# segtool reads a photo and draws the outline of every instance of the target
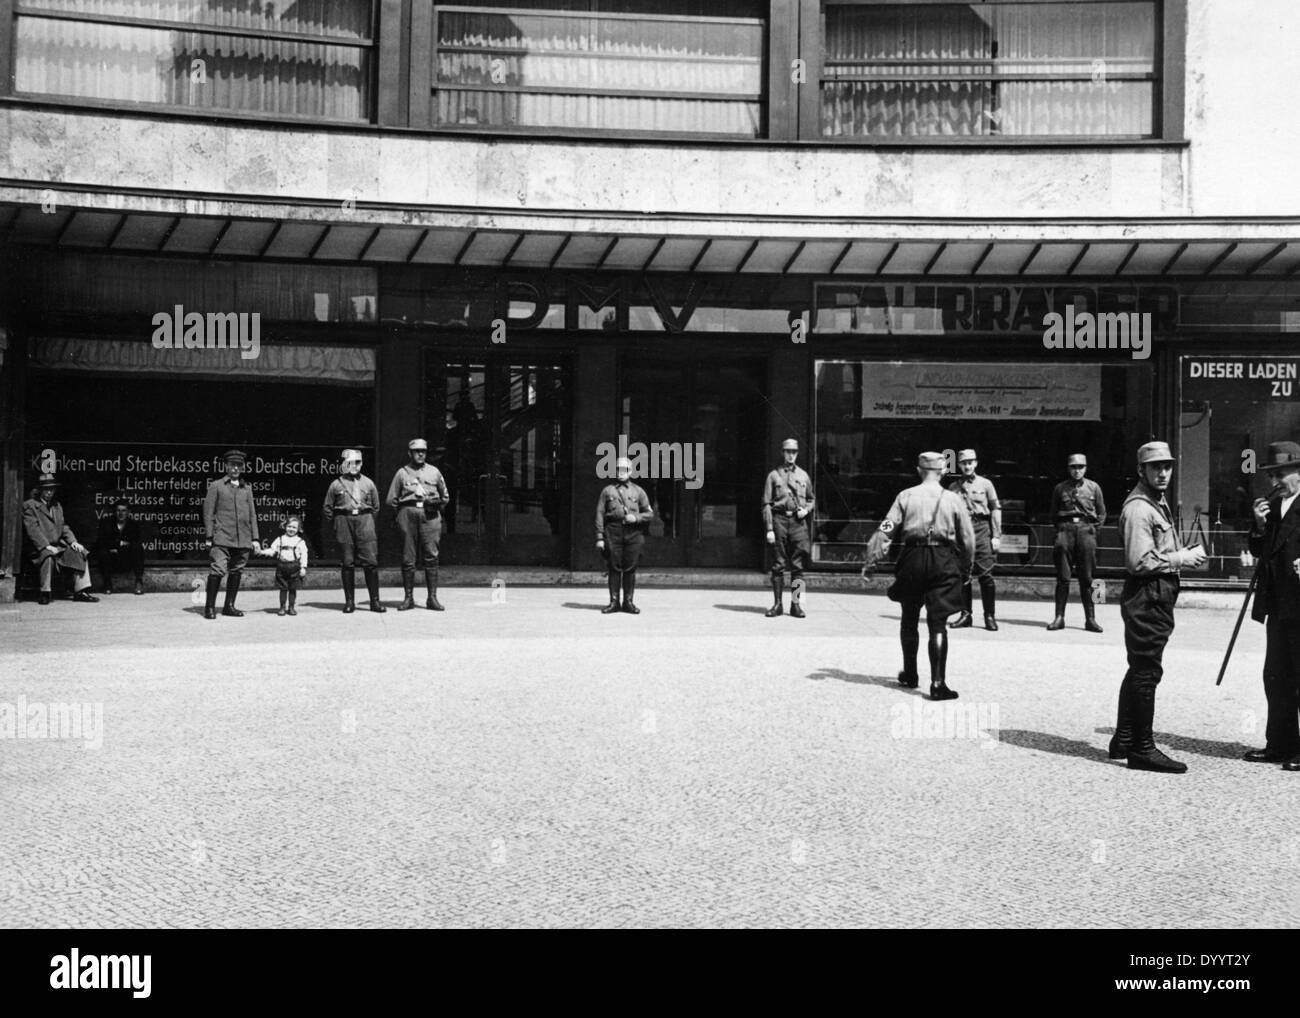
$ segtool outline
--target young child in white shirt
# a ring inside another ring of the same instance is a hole
[[[280,592],[279,616],[296,615],[296,592],[301,588],[307,572],[308,558],[308,545],[300,535],[301,521],[298,516],[289,516],[284,523],[284,533],[258,554],[276,558],[276,585]]]

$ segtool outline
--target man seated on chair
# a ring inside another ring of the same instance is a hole
[[[102,593],[113,594],[113,574],[130,570],[134,580],[134,594],[143,595],[144,549],[141,539],[139,524],[131,517],[130,508],[126,501],[119,499],[114,504],[112,513],[105,516],[100,520],[95,554],[95,559],[103,578]]]
[[[53,577],[56,566],[73,577],[74,601],[92,603],[99,600],[88,592],[91,583],[87,549],[77,539],[66,523],[62,506],[55,497],[58,483],[52,474],[44,474],[38,481],[38,496],[24,502],[22,511],[25,532],[32,546],[32,562],[39,572],[40,590],[38,604],[45,605],[51,602]]]

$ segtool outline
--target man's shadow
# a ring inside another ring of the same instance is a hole
[[[890,689],[911,696],[924,696],[919,686],[915,689],[902,686],[898,682],[896,677],[890,677],[850,673],[838,668],[822,668],[806,676],[811,681],[823,681],[828,678],[852,684],[860,684],[873,685]]]
[[[562,603],[561,607],[572,610],[601,611],[610,603],[607,601],[603,603],[594,604],[590,603],[568,602]]]
[[[718,604],[711,606],[717,609],[740,613],[761,614],[765,614],[768,609],[767,607],[752,605]]]
[[[1208,757],[1226,759],[1240,759],[1243,754],[1255,747],[1236,742],[1222,742],[1163,732],[1154,732],[1153,737],[1157,743],[1176,752],[1186,752]],[[1097,733],[1109,736],[1114,734],[1114,727],[1094,729]]]
[[[1106,749],[1097,747],[1081,740],[1070,739],[1056,734],[1017,729],[1001,729],[996,732],[998,742],[1024,749],[1037,750],[1054,754],[1105,763],[1109,761]],[[1123,760],[1115,762],[1122,764]]]

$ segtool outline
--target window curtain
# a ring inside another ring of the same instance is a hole
[[[469,125],[601,128],[635,131],[682,131],[757,136],[762,128],[762,103],[742,97],[763,94],[763,26],[759,24],[688,21],[675,22],[543,13],[498,14],[440,13],[438,24],[436,123]],[[568,94],[566,88],[634,92],[638,95]],[[704,92],[702,97],[654,97],[656,93]],[[510,85],[555,91],[510,92]],[[505,90],[487,90],[486,85],[506,86]]]
[[[1154,87],[1151,81],[1117,80],[1118,75],[1154,72],[1155,17],[1152,3],[1059,4],[1053,5],[827,6],[823,93],[823,133],[828,136],[1149,135],[1153,130]],[[1002,76],[1028,74],[1067,77],[1075,80],[993,80],[993,71]],[[869,75],[878,80],[851,81],[855,75]]]

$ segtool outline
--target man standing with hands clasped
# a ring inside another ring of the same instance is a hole
[[[227,578],[226,596],[221,615],[231,617],[242,617],[244,613],[234,607],[243,571],[252,551],[261,550],[254,498],[247,482],[241,478],[247,458],[241,450],[230,450],[224,456],[227,476],[210,484],[204,503],[203,512],[206,542],[210,558],[210,573],[208,577],[204,618],[216,619],[215,605],[222,578]]]
[[[1139,483],[1126,497],[1120,516],[1127,576],[1121,596],[1121,613],[1124,623],[1128,668],[1120,688],[1116,729],[1108,750],[1110,759],[1127,758],[1128,768],[1166,773],[1184,773],[1187,765],[1170,758],[1155,746],[1153,734],[1155,693],[1163,674],[1162,656],[1174,626],[1174,610],[1180,587],[1179,570],[1183,567],[1200,567],[1207,558],[1201,546],[1183,550],[1165,497],[1174,469],[1174,459],[1167,443],[1155,441],[1143,445],[1138,452]]]
[[[806,614],[801,604],[804,587],[803,572],[808,563],[811,548],[807,518],[813,511],[815,500],[811,480],[806,472],[796,464],[799,449],[797,440],[789,438],[782,443],[783,463],[768,474],[764,485],[761,508],[768,542],[775,552],[770,576],[775,602],[765,614],[769,619],[783,614],[783,587],[785,570],[790,572],[792,597],[790,615],[795,618],[804,618]]]
[[[597,547],[608,563],[609,604],[602,610],[602,614],[624,613],[639,614],[640,610],[635,604],[636,571],[645,541],[645,532],[654,515],[646,491],[631,480],[631,460],[621,457],[616,461],[617,483],[608,485],[603,489],[599,498],[595,522]]]
[[[1096,537],[1098,529],[1104,525],[1107,514],[1102,490],[1097,483],[1086,478],[1087,460],[1082,453],[1071,454],[1068,460],[1069,479],[1057,485],[1051,497],[1050,514],[1056,528],[1053,558],[1056,570],[1055,615],[1047,630],[1057,631],[1065,628],[1064,614],[1068,598],[1072,570],[1077,574],[1081,599],[1085,615],[1085,630],[1101,634],[1103,628],[1096,622],[1091,589],[1096,559]]]
[[[426,608],[435,611],[445,610],[437,598],[439,544],[441,533],[441,511],[451,498],[441,471],[427,463],[428,446],[424,439],[418,438],[408,442],[409,463],[400,467],[393,477],[386,502],[397,511],[397,525],[403,536],[402,571],[404,599],[397,609],[404,612],[413,608],[414,575],[418,564],[424,569],[427,594]]]
[[[1002,525],[1002,512],[995,487],[990,480],[976,473],[978,462],[974,448],[959,451],[957,458],[960,476],[949,484],[948,488],[963,499],[971,518],[975,539],[975,554],[972,580],[977,578],[980,588],[985,628],[990,631],[998,631],[995,615],[995,584],[992,574],[1001,541]],[[973,626],[973,582],[967,582],[963,588],[964,609],[955,621],[949,624],[951,628],[967,628]]]
[[[1286,771],[1300,771],[1300,544],[1300,444],[1293,442],[1276,442],[1269,446],[1269,462],[1260,467],[1278,482],[1270,496],[1254,501],[1254,526],[1248,545],[1258,560],[1257,592],[1251,618],[1266,624],[1266,651],[1263,680],[1268,707],[1265,749],[1248,751],[1246,761],[1280,763]]]

